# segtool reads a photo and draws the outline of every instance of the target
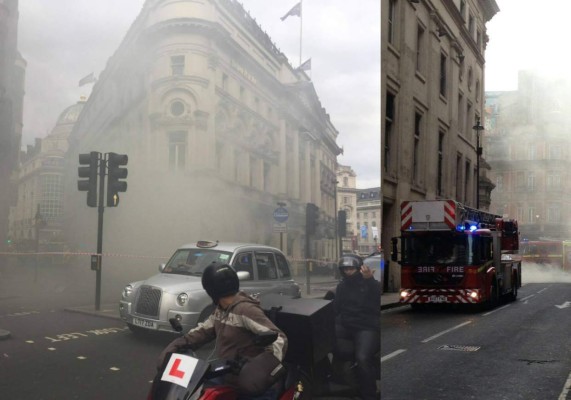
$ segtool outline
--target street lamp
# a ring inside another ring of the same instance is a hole
[[[476,208],[479,209],[480,205],[480,159],[482,152],[482,148],[480,144],[480,132],[485,129],[480,122],[480,117],[478,116],[476,120],[476,125],[474,125],[472,129],[476,130],[477,140],[476,154],[477,154],[476,166],[477,174],[476,179],[477,177],[476,192],[477,190],[476,197]]]

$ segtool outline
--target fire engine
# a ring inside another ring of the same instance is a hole
[[[414,309],[424,304],[436,303],[459,304],[476,304],[488,308],[494,308],[502,296],[511,301],[515,300],[521,283],[521,258],[518,254],[519,244],[519,234],[517,221],[465,206],[453,200],[430,200],[428,201],[404,201],[401,205],[401,222],[400,251],[401,279],[400,302],[410,304]],[[398,261],[398,238],[393,238],[392,260]]]
[[[571,241],[555,240],[532,240],[532,241],[524,239],[520,244],[520,252],[522,256],[522,260],[523,264],[529,263],[547,265],[557,269],[569,270],[571,266]]]

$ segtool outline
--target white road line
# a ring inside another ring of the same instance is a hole
[[[381,363],[395,357],[400,354],[406,351],[406,349],[399,349],[383,357],[381,357]]]
[[[570,373],[565,384],[561,393],[558,399],[559,400],[566,400],[568,394],[571,389],[571,373]]]
[[[531,294],[533,295],[530,295],[526,297],[519,300],[521,302],[523,302],[530,298],[535,296],[535,294]]]
[[[542,289],[537,292],[537,294],[539,294],[548,289],[548,287],[545,287],[547,288]]]
[[[510,304],[509,304],[502,306],[484,314],[482,314],[482,316],[486,316],[510,306]]]
[[[467,321],[463,323],[451,328],[441,332],[437,334],[426,339],[422,340],[422,343],[426,343],[434,339],[452,331],[460,328],[471,323],[473,321]]]

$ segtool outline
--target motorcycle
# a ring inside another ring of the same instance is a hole
[[[198,358],[188,345],[181,345],[173,352],[168,354],[154,379],[146,400],[237,400],[237,393],[233,387],[222,385],[209,387],[205,387],[206,382],[223,376],[227,374],[233,374],[238,375],[247,360],[239,355],[234,360],[216,360],[206,361]],[[258,345],[264,347],[274,342],[278,336],[277,332],[269,332],[256,335],[254,342]],[[178,320],[173,318],[169,321],[174,330],[182,334],[182,327]],[[294,389],[288,399],[297,398]]]

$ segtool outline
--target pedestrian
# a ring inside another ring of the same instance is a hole
[[[217,357],[223,359],[235,359],[237,355],[249,359],[238,376],[226,375],[223,381],[213,381],[211,386],[217,386],[221,384],[234,386],[238,393],[238,400],[274,400],[278,398],[279,390],[279,379],[285,372],[282,362],[287,348],[287,339],[284,333],[274,325],[261,308],[258,301],[243,292],[239,291],[239,279],[234,269],[226,264],[212,263],[204,271],[202,277],[202,285],[216,306],[209,318],[183,336],[172,341],[162,352],[158,361],[158,367],[162,366],[168,353],[175,351],[178,345],[189,345],[193,351],[215,339]],[[265,348],[254,343],[255,335],[268,332],[278,332],[277,340]]]
[[[377,391],[376,381],[380,378],[380,354],[380,302],[381,290],[380,283],[374,279],[373,272],[368,266],[364,265],[361,257],[354,254],[347,254],[340,258],[338,264],[341,280],[337,286],[333,302],[336,316],[335,325],[336,343],[334,355],[334,363],[349,359],[356,362],[356,377],[363,400],[375,400],[379,398]]]

